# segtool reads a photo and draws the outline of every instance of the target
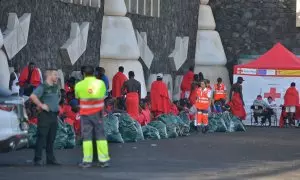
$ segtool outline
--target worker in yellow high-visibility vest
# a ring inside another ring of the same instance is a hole
[[[90,66],[86,66],[84,69],[84,73],[85,79],[76,84],[75,89],[75,95],[77,99],[79,99],[80,108],[81,128],[81,134],[83,138],[83,160],[79,167],[88,168],[92,166],[93,156],[93,132],[95,132],[99,165],[101,167],[106,167],[109,165],[108,162],[110,159],[108,151],[108,144],[104,134],[104,129],[102,120],[103,116],[104,100],[106,93],[106,88],[105,83],[101,80],[96,79],[93,74],[94,74],[94,69]]]

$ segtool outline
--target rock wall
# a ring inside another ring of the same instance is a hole
[[[135,14],[128,14],[127,16],[131,18],[134,28],[141,32],[147,32],[147,43],[154,55],[154,58],[150,69],[151,73],[155,73],[174,74],[175,70],[175,65],[173,59],[168,56],[173,52],[175,47],[176,37],[180,37],[189,36],[189,42],[187,60],[179,70],[179,72],[183,72],[187,70],[190,65],[194,64],[195,56],[196,39],[197,35],[198,17],[198,13],[200,1],[198,0],[161,0],[160,3],[160,18],[153,17],[149,17]],[[144,70],[147,76],[149,72],[145,67]]]
[[[300,28],[296,28],[296,0],[236,0],[232,1],[226,0],[211,0],[210,2],[214,15],[216,23],[216,30],[220,33],[228,62],[227,66],[231,69],[232,65],[236,63],[238,58],[242,55],[253,55],[262,54],[272,47],[275,43],[280,42],[290,50],[297,54],[300,54]]]
[[[94,65],[99,65],[100,53],[100,49],[101,31],[103,15],[103,6],[99,9],[90,7],[74,5],[51,0],[35,0],[31,1],[17,0],[0,0],[0,27],[3,32],[6,29],[8,13],[12,12],[16,12],[18,16],[20,16],[25,13],[31,13],[31,20],[29,32],[28,43],[9,63],[11,65],[17,62],[23,66],[30,61],[34,62],[43,69],[50,67],[62,68],[64,72],[70,72],[74,69],[78,69],[84,63]],[[85,21],[90,22],[90,26],[86,51],[72,67],[70,60],[61,59],[59,49],[70,37],[71,22],[77,22],[80,24]]]

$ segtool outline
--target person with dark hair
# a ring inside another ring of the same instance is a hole
[[[41,76],[38,70],[33,62],[30,62],[28,66],[27,66],[21,71],[20,76],[19,82],[20,88],[20,96],[27,95],[25,96],[30,96],[34,89],[38,87],[41,83]]]
[[[194,81],[192,83],[191,88],[191,92],[189,98],[189,100],[191,104],[195,104],[197,94],[197,90],[200,86],[200,83],[199,76],[200,75],[196,74],[194,76]]]
[[[199,81],[200,81],[204,80],[204,76],[202,72],[200,72],[198,73],[199,77]]]
[[[46,145],[47,160],[47,164],[54,165],[59,165],[54,155],[54,149],[53,145],[56,137],[57,126],[58,126],[57,118],[59,110],[59,104],[61,97],[60,89],[57,83],[58,81],[58,75],[57,71],[53,69],[46,70],[46,80],[44,83],[34,90],[30,97],[30,98],[37,106],[41,111],[38,116],[37,133],[37,140],[35,150],[35,154],[34,161],[35,165],[39,166],[43,165],[42,162],[42,151],[45,145]]]
[[[135,75],[133,71],[128,72],[129,80],[125,81],[122,87],[122,91],[125,96],[126,94],[126,108],[127,112],[133,119],[137,119],[139,115],[139,103],[141,99],[141,86],[140,82],[134,79]]]
[[[97,79],[104,81],[105,85],[106,85],[107,93],[108,95],[109,87],[109,82],[108,78],[105,74],[105,69],[102,67],[96,67],[95,70],[95,74]]]
[[[103,119],[104,101],[106,93],[106,88],[105,83],[101,80],[97,79],[94,75],[94,68],[90,66],[86,66],[84,70],[84,79],[75,85],[75,95],[78,100],[79,98],[79,112],[81,120],[81,125],[83,141],[83,160],[79,167],[88,168],[92,166],[93,156],[93,140],[95,135],[99,164],[100,167],[106,167],[109,165],[108,162],[110,159],[108,151],[108,144],[106,138],[104,134]]]
[[[20,68],[19,64],[16,63],[14,66],[14,70],[10,75],[9,85],[9,89],[11,90],[14,95],[19,95],[20,89],[19,82],[19,78]]]
[[[294,116],[296,112],[296,108],[299,104],[299,93],[297,89],[296,90],[296,85],[293,81],[290,86],[287,90],[284,96],[284,105],[287,115],[287,119],[290,125],[294,125]]]
[[[155,117],[156,117],[162,114],[166,114],[170,112],[171,105],[170,102],[167,85],[163,82],[163,75],[164,74],[161,73],[157,74],[157,80],[152,83],[151,86],[150,96],[151,98],[151,110],[153,113]]]
[[[219,77],[217,80],[217,84],[214,85],[213,97],[215,110],[218,112],[222,112],[222,108],[225,104],[227,96],[227,91],[226,87],[224,83],[222,83],[222,78]]]
[[[121,66],[120,65],[119,70],[114,76],[112,80],[112,97],[115,98],[121,98],[122,96],[122,94],[121,89],[125,81],[129,80],[128,79],[125,75],[124,72],[124,68],[125,67]]]
[[[202,128],[202,132],[205,133],[208,131],[208,113],[211,103],[211,94],[210,90],[206,87],[205,81],[201,81],[200,84],[200,88],[197,89],[197,93],[196,100],[194,106],[197,110],[196,118],[195,123],[196,128],[197,126],[197,130],[201,130],[199,129]]]
[[[229,105],[231,110],[233,114],[234,115],[242,120],[245,120],[246,118],[246,112],[244,108],[244,103],[242,89],[242,84],[244,80],[243,77],[239,77],[238,76],[237,81],[234,85],[233,83],[229,96],[230,96],[230,102],[227,104]]]
[[[193,81],[194,75],[194,66],[191,66],[189,69],[189,70],[183,77],[181,85],[181,96],[182,100],[184,98],[188,99],[190,95],[191,91],[191,86]]]
[[[268,109],[272,108],[267,104],[268,103],[264,101],[261,95],[258,95],[256,99],[254,100],[253,105],[255,107],[260,107],[260,109],[254,109],[254,115],[253,115],[255,122],[254,122],[257,126],[258,124],[258,117],[261,116],[262,116],[262,119],[261,124],[264,124],[267,118],[269,121],[269,125],[271,125],[271,116],[268,112]]]

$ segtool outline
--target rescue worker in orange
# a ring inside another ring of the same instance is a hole
[[[198,132],[202,127],[202,133],[206,133],[208,130],[208,113],[211,103],[211,92],[206,86],[205,82],[201,80],[200,84],[200,88],[197,89],[197,93],[196,102],[194,105],[197,110],[196,118],[195,123],[195,127],[196,125]]]
[[[222,112],[222,108],[225,104],[227,95],[227,91],[226,87],[224,83],[222,83],[222,78],[219,77],[217,80],[217,84],[214,85],[214,90],[213,94],[214,102],[214,107],[217,113],[218,111],[218,113]]]
[[[94,75],[94,68],[90,66],[86,66],[84,69],[84,79],[76,84],[75,89],[75,94],[77,99],[79,99],[79,105],[80,109],[79,111],[80,115],[81,127],[81,134],[83,138],[83,160],[79,167],[88,168],[92,166],[93,156],[93,139],[96,139],[96,143],[99,165],[101,167],[107,167],[110,159],[108,149],[108,144],[104,132],[103,121],[102,123],[104,105],[104,101],[107,89],[105,83],[101,80],[96,79]]]

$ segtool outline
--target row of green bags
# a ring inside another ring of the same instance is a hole
[[[209,119],[209,132],[237,132],[242,131],[242,132],[246,131],[246,129],[240,119],[228,112],[223,112],[225,113],[215,114],[210,114]]]
[[[75,132],[72,126],[68,124],[63,122],[62,120],[58,119],[58,125],[57,132],[54,144],[54,148],[57,149],[70,149],[75,147],[76,143],[76,139]],[[37,136],[37,125],[33,124],[30,124],[29,127],[28,133],[28,137],[29,147],[34,148],[36,144]]]

